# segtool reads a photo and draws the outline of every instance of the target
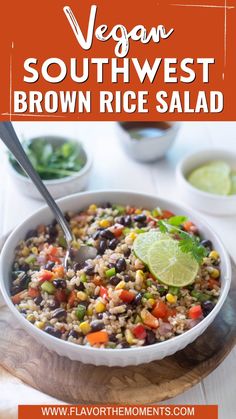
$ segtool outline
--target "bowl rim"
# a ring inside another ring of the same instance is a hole
[[[212,162],[214,158],[214,154],[224,159],[224,155],[230,157],[235,156],[236,161],[236,153],[230,151],[225,149],[221,149],[217,148],[218,149],[204,149],[191,153],[189,153],[184,157],[181,160],[177,165],[176,170],[177,175],[189,190],[191,192],[199,195],[200,196],[214,200],[220,200],[229,202],[236,199],[236,194],[230,195],[223,195],[215,194],[200,190],[192,185],[188,181],[184,172],[184,165],[190,160],[195,157],[203,155],[206,153],[211,153],[212,157]],[[200,168],[201,165],[195,166]],[[204,161],[201,162],[204,164]],[[208,160],[211,161],[211,159]]]
[[[153,141],[160,140],[164,139],[171,134],[177,133],[180,128],[182,122],[178,121],[164,121],[167,123],[171,123],[170,127],[165,130],[163,134],[157,137],[143,137],[137,140],[137,139],[131,137],[128,130],[124,129],[122,125],[122,123],[126,121],[118,121],[115,125],[125,134],[126,134],[128,140],[139,144],[145,141],[146,144],[147,140],[149,142]],[[142,121],[148,124],[148,122],[161,122],[159,121]],[[127,122],[131,122],[133,121],[128,121]]]
[[[113,190],[99,189],[101,190],[88,191],[66,196],[57,200],[58,203],[65,203],[71,199],[78,199],[82,196],[100,197],[103,193],[110,194],[126,194],[131,197],[143,199],[143,198],[159,200],[167,205],[172,205],[181,211],[187,212],[190,216],[196,218],[202,226],[210,230],[215,240],[221,249],[221,256],[225,263],[226,270],[225,275],[225,284],[224,289],[219,298],[214,308],[209,315],[192,328],[179,335],[165,341],[146,346],[117,349],[103,348],[96,348],[85,345],[76,345],[75,343],[62,340],[48,334],[37,328],[22,316],[13,303],[5,287],[2,274],[4,261],[8,253],[8,247],[16,234],[22,227],[41,213],[46,210],[50,211],[48,207],[44,206],[35,211],[29,216],[24,219],[12,232],[5,242],[0,255],[0,288],[5,302],[12,312],[27,331],[28,327],[32,332],[31,334],[42,338],[42,345],[44,340],[56,344],[57,341],[59,347],[70,348],[75,351],[81,351],[85,353],[88,351],[97,354],[101,353],[109,354],[113,357],[116,354],[130,354],[131,352],[135,355],[144,350],[148,352],[158,347],[163,349],[174,342],[180,342],[188,335],[193,334],[193,330],[201,329],[203,322],[211,323],[221,308],[227,296],[230,286],[232,273],[231,266],[231,262],[228,254],[221,240],[215,232],[211,228],[206,221],[201,219],[197,212],[183,205],[167,199],[151,194],[140,193],[135,191],[115,189]]]
[[[74,141],[78,143],[79,143],[84,152],[86,159],[85,165],[77,172],[73,175],[68,176],[63,178],[57,179],[42,180],[45,185],[47,186],[51,186],[61,184],[69,183],[69,182],[79,178],[86,174],[91,168],[93,161],[92,154],[84,144],[75,138],[62,136],[63,135],[45,135],[44,137],[53,139],[52,138],[60,140],[58,141],[68,140]],[[10,158],[7,158],[7,162],[9,171],[19,180],[29,184],[33,184],[32,183],[31,179],[17,172],[17,171],[13,166],[9,159]],[[39,139],[40,135],[35,137],[29,138],[29,140],[33,141]]]

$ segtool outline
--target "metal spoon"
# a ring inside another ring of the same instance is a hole
[[[69,258],[75,262],[82,264],[89,259],[94,259],[97,255],[97,250],[93,247],[84,245],[78,250],[72,249],[71,245],[74,238],[69,226],[62,212],[40,178],[38,174],[33,167],[23,148],[13,127],[11,122],[0,122],[0,137],[7,147],[11,152],[34,184],[52,211],[58,223],[61,227],[64,233],[67,244],[67,249],[64,261],[64,266],[67,267]]]

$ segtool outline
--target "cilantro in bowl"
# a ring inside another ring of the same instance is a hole
[[[23,147],[33,166],[43,180],[50,180],[59,179],[74,175],[84,167],[86,162],[86,155],[84,150],[80,143],[76,141],[58,137],[50,136],[38,137],[22,143]],[[26,176],[21,167],[12,155],[10,154],[9,158],[10,162],[16,171],[22,175]]]

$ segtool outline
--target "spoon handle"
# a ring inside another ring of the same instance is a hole
[[[73,238],[73,236],[62,212],[54,200],[42,181],[40,177],[33,167],[22,146],[19,140],[11,122],[0,122],[0,137],[7,147],[11,152],[22,167],[23,169],[32,181],[51,209],[56,219],[63,230],[65,235],[66,240],[69,246]]]

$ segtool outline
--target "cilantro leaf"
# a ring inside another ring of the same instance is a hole
[[[187,253],[191,253],[198,263],[200,264],[205,256],[207,256],[207,250],[200,243],[200,239],[197,237],[189,234],[185,232],[180,232],[180,237],[179,246],[182,252]]]
[[[172,225],[173,226],[177,226],[177,227],[183,224],[188,218],[185,216],[184,216],[178,215],[180,216],[174,216],[168,219],[168,224]]]

